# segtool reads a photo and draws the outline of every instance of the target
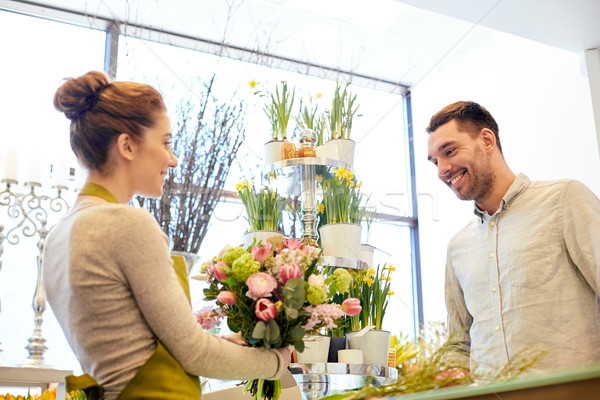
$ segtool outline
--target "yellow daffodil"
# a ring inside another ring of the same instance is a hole
[[[367,284],[370,286],[372,285],[374,281],[373,280],[370,276],[367,280]]]
[[[322,97],[322,93],[317,93],[316,97],[317,99]]]
[[[236,190],[239,191],[245,189],[251,189],[252,187],[252,183],[248,181],[244,181],[237,184],[236,185]]]
[[[362,183],[357,183],[356,187],[358,188],[362,187]]]
[[[395,267],[394,266],[390,266],[389,269],[389,271],[393,271],[391,272],[395,271]]]
[[[348,179],[348,175],[348,174],[352,175],[352,173],[343,168],[339,167],[338,168],[334,170],[334,172],[337,178],[341,180],[342,179]],[[351,177],[349,178],[350,180],[351,178]]]
[[[318,215],[319,214],[323,214],[325,209],[325,208],[324,204],[319,204],[317,208]]]
[[[258,81],[257,83],[253,78],[249,83],[250,88],[253,89],[258,85]]]
[[[393,291],[389,291],[388,294],[388,296],[393,296],[395,293]]]

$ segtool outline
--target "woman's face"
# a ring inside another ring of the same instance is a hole
[[[174,168],[179,164],[171,148],[171,133],[170,122],[166,112],[160,111],[157,117],[156,122],[152,127],[144,130],[142,140],[138,143],[135,170],[135,192],[143,196],[150,197],[160,197],[163,191],[163,187],[169,168]]]

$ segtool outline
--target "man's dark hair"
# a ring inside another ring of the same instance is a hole
[[[491,130],[495,136],[498,149],[502,154],[502,149],[499,136],[499,129],[497,123],[487,109],[474,102],[468,101],[459,101],[447,106],[431,117],[429,125],[425,130],[429,133],[434,132],[436,129],[452,120],[455,120],[460,129],[473,135],[478,135],[482,128],[486,128]]]

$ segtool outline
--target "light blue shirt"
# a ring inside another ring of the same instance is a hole
[[[532,369],[546,370],[584,365],[600,361],[600,200],[581,182],[570,180],[532,182],[523,174],[519,174],[502,200],[497,211],[491,216],[475,207],[476,217],[450,241],[448,248],[445,289],[450,331],[457,333],[456,344],[446,358],[452,364],[471,367],[471,374],[489,378],[513,361],[523,357],[523,350],[538,349],[548,352]]]

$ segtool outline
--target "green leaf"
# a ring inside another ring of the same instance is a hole
[[[267,335],[267,327],[263,321],[258,321],[254,328],[252,333],[252,337],[256,339],[265,339]]]
[[[297,309],[290,307],[288,307],[284,305],[285,313],[287,318],[292,319],[297,319],[299,315],[299,313]]]
[[[306,298],[304,286],[304,280],[300,279],[289,279],[285,284],[282,290],[283,302],[285,306],[296,309],[300,309],[303,305]]]
[[[290,333],[290,336],[293,338],[301,339],[305,334],[305,330],[300,326],[296,326]]]

